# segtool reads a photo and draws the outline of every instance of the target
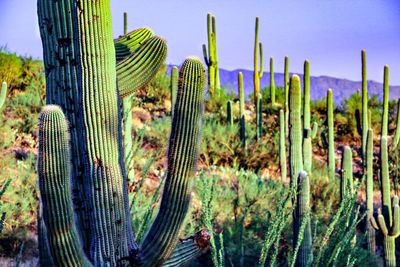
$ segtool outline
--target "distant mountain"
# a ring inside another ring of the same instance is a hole
[[[333,92],[333,96],[336,103],[340,103],[343,99],[347,98],[352,94],[356,92],[359,87],[361,90],[361,81],[354,81],[326,76],[311,76],[311,99],[315,100],[326,96],[327,89],[332,88]],[[221,85],[230,90],[237,92],[238,83],[237,79],[239,70],[243,73],[243,78],[246,95],[250,95],[253,91],[253,73],[251,70],[239,69],[230,71],[224,69],[220,69],[220,77]],[[378,95],[380,100],[382,99],[383,93],[383,84],[375,81],[368,81],[368,86],[369,96]],[[400,97],[400,86],[390,86],[390,99],[396,99]],[[275,73],[275,85],[283,87],[284,81],[284,73]],[[265,72],[261,80],[261,88],[269,85],[270,80],[268,72]],[[302,82],[303,74],[298,74]]]

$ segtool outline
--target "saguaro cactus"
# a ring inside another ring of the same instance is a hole
[[[298,192],[297,203],[293,216],[293,230],[294,236],[293,243],[294,249],[297,244],[297,240],[302,239],[299,237],[300,231],[301,221],[305,212],[309,205],[309,182],[302,182],[299,186],[298,179],[301,181],[308,175],[303,170],[302,147],[303,135],[301,119],[301,92],[300,79],[297,75],[293,75],[290,80],[289,97],[289,120],[290,124],[289,129],[290,129],[289,134],[290,153],[289,157],[290,169],[290,179],[291,184],[295,183]],[[312,262],[312,253],[311,249],[312,245],[310,224],[307,222],[303,237],[296,260],[296,266],[307,266],[308,262]],[[304,172],[304,175],[299,174]]]
[[[388,134],[388,127],[389,107],[389,66],[385,64],[384,69],[384,74],[383,93],[383,111],[382,116],[381,135],[383,136],[387,136]]]
[[[340,192],[341,200],[342,202],[346,197],[346,195],[354,193],[353,192],[353,174],[352,155],[352,151],[350,147],[349,146],[345,146],[343,150],[342,158],[341,175],[341,188]]]
[[[216,90],[220,89],[220,83],[218,63],[217,50],[217,46],[216,23],[216,18],[209,13],[207,15],[207,25],[208,47],[208,55],[207,52],[207,46],[203,43],[203,54],[205,62],[208,67],[208,78],[209,92],[211,96]]]
[[[399,200],[397,196],[393,196],[393,201],[391,204],[390,193],[390,184],[388,166],[388,159],[387,136],[381,136],[381,164],[382,208],[378,210],[378,216],[376,220],[373,216],[369,219],[373,227],[381,232],[383,236],[384,250],[384,256],[385,266],[390,267],[396,266],[396,256],[395,239],[399,236],[400,232],[400,215]]]
[[[171,106],[171,116],[173,116],[174,106],[175,106],[177,89],[178,83],[178,68],[175,66],[174,66],[171,71],[170,84],[170,88]]]
[[[233,116],[232,105],[232,101],[230,100],[228,101],[227,102],[227,124],[231,126],[232,124],[233,126]]]
[[[259,100],[260,94],[260,80],[262,77],[264,72],[263,51],[263,47],[261,41],[259,44],[258,39],[259,19],[260,18],[256,17],[255,30],[255,34],[254,57],[254,70],[253,74],[254,88],[254,99],[256,110],[256,121],[257,137],[257,141],[261,135],[261,134],[258,130],[262,128],[261,123],[262,125],[262,117],[260,117],[260,115],[262,111],[260,107],[259,108],[259,104],[261,101]],[[259,63],[258,56],[260,52],[260,61]],[[260,71],[258,68],[260,63]]]
[[[2,82],[2,84],[0,92],[0,111],[3,106],[5,102],[7,93],[7,84],[6,82]]]
[[[374,136],[373,134],[373,130],[370,128],[368,131],[366,161],[366,192],[367,210],[368,222],[367,226],[368,230],[368,247],[369,251],[373,254],[375,253],[375,230],[369,222],[372,217],[374,212],[373,203],[374,191],[373,184],[374,180],[373,175],[373,150],[374,146],[373,141]]]
[[[310,174],[312,169],[312,144],[311,125],[310,102],[310,77],[309,62],[307,59],[304,64],[304,74],[303,78],[304,90],[304,95],[303,118],[303,123],[304,133],[310,133],[304,136],[303,145],[303,154],[304,170]]]
[[[242,145],[242,149],[245,150],[246,148],[246,134],[245,115],[245,108],[244,91],[243,80],[243,76],[242,72],[238,72],[238,80],[239,100],[239,112],[240,120],[239,118],[240,128],[240,138]]]
[[[273,57],[270,57],[270,90],[271,104],[273,108],[275,105],[275,88],[274,71],[274,66]]]
[[[75,1],[71,0],[55,1],[38,0],[39,23],[43,45],[46,76],[47,103],[60,105],[65,114],[70,126],[72,200],[74,205],[78,239],[71,237],[71,242],[78,243],[92,266],[116,266],[119,261],[126,258],[137,265],[152,266],[161,265],[172,252],[178,240],[178,236],[189,201],[190,177],[193,176],[197,157],[205,78],[204,69],[199,59],[188,58],[182,66],[176,109],[172,125],[174,129],[180,129],[171,132],[168,157],[169,165],[160,209],[156,219],[141,246],[135,242],[131,227],[122,144],[122,131],[118,100],[117,81],[121,96],[127,96],[151,79],[165,59],[166,53],[166,45],[164,40],[154,36],[141,41],[139,47],[117,64],[112,33],[110,1]],[[55,230],[64,224],[64,220],[54,216],[62,211],[55,211],[45,223],[48,233],[55,231],[59,235],[63,233]],[[55,170],[64,170],[60,164],[68,162],[60,162],[57,157],[38,157],[38,166],[47,160],[58,166]],[[86,261],[75,251],[74,256],[83,264],[70,263],[61,261],[53,263],[59,266],[86,266]],[[57,203],[50,198],[47,202],[43,199],[43,205],[53,206]],[[66,247],[58,252],[69,257]],[[51,141],[52,146],[62,145],[58,141]],[[54,251],[54,245],[49,237],[50,249]],[[45,195],[49,193],[45,189],[40,194]],[[60,235],[55,241],[62,240]],[[52,255],[54,260],[61,259]],[[46,133],[44,141],[50,135]]]
[[[333,180],[335,176],[335,159],[334,138],[334,124],[333,109],[333,105],[332,90],[328,88],[327,95],[327,115],[328,137],[328,174],[329,178]]]
[[[280,168],[281,174],[281,182],[286,183],[287,172],[286,153],[286,142],[285,125],[286,127],[285,121],[284,110],[280,109],[280,124],[279,151]]]
[[[286,127],[285,129],[286,137],[288,137],[289,131],[288,127],[289,125],[289,57],[287,56],[285,56],[284,65],[284,83],[285,101],[285,119]]]
[[[362,148],[363,162],[366,162],[366,145],[369,125],[368,124],[368,98],[367,77],[366,58],[366,54],[365,50],[362,50],[361,54],[362,60]]]

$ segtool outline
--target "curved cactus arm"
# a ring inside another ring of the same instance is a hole
[[[396,123],[396,127],[395,134],[393,138],[392,148],[395,149],[396,149],[400,139],[400,97],[397,102],[397,110]]]
[[[5,102],[7,93],[7,84],[6,82],[2,82],[0,94],[0,109],[1,109]]]
[[[378,220],[378,222],[379,228],[384,236],[387,236],[389,233],[384,217],[382,214],[379,214],[377,218]]]
[[[195,173],[199,151],[199,147],[201,136],[201,129],[204,97],[205,81],[205,72],[203,64],[198,58],[190,57],[185,60],[180,69],[177,97],[174,112],[174,116],[172,122],[168,153],[168,167],[164,189],[159,211],[155,220],[145,238],[140,251],[140,257],[141,263],[145,266],[156,266],[161,264],[168,259],[175,247],[178,240],[178,235],[189,207],[192,180]]]
[[[184,264],[208,251],[210,247],[210,234],[205,230],[201,230],[194,235],[184,239],[180,240],[179,241],[175,249],[169,259],[165,262],[163,264],[164,267],[182,266]]]
[[[67,123],[60,107],[53,105],[44,107],[39,117],[39,135],[38,168],[39,184],[43,209],[43,217],[45,225],[47,229],[47,237],[52,257],[56,266],[90,266],[92,265],[86,257],[81,246],[74,220],[70,188],[70,175],[69,170],[70,155],[68,131]]]
[[[379,226],[377,222],[374,217],[370,217],[370,220],[369,220],[372,226],[375,230],[380,230]]]
[[[400,227],[399,223],[400,210],[398,202],[398,197],[397,199],[397,204],[393,206],[393,219],[392,226],[390,230],[390,235],[397,237],[399,235]]]
[[[154,36],[154,32],[149,28],[139,28],[129,33],[125,34],[119,38],[114,41],[114,43],[117,63],[128,57],[137,49],[138,49],[143,42],[149,38],[150,38]]]
[[[211,65],[211,62],[210,62],[207,50],[207,48],[206,44],[203,44],[202,46],[203,52],[203,56],[206,66],[210,67],[209,66]]]
[[[167,46],[165,40],[157,36],[152,37],[147,39],[129,56],[117,64],[116,69],[119,91],[122,98],[134,93],[137,89],[148,83],[156,74],[166,59],[167,53]]]

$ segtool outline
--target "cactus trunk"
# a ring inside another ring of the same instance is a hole
[[[230,126],[234,125],[233,124],[233,116],[232,105],[232,101],[229,100],[227,103],[227,124]]]
[[[366,190],[367,210],[368,224],[367,222],[368,236],[368,248],[372,255],[375,253],[376,246],[375,237],[375,229],[371,226],[370,220],[373,215],[374,211],[373,202],[373,181],[374,183],[373,176],[373,150],[374,146],[373,141],[373,130],[370,128],[368,131],[367,145],[366,162]]]
[[[275,88],[274,71],[274,64],[272,56],[270,59],[270,90],[271,104],[273,108],[275,105]]]
[[[304,95],[303,118],[303,123],[304,133],[308,132],[311,134],[304,136],[303,145],[303,153],[304,171],[311,175],[312,167],[312,142],[311,125],[310,102],[310,78],[309,63],[307,59],[304,64]]]
[[[240,120],[239,118],[240,128],[240,138],[242,145],[242,149],[245,150],[246,148],[246,134],[245,115],[245,108],[244,91],[243,80],[243,76],[242,72],[238,72],[238,80],[239,100],[239,112]]]
[[[170,84],[170,89],[171,107],[171,117],[173,117],[173,114],[176,101],[176,97],[178,82],[178,68],[175,66],[174,66],[171,71]]]
[[[286,183],[287,172],[286,153],[286,144],[285,125],[285,121],[284,110],[280,110],[280,129],[279,148],[279,155],[280,163],[281,179],[282,183]]]
[[[286,137],[288,137],[289,131],[289,60],[288,56],[285,56],[284,65],[284,87],[285,99],[285,103],[284,108],[285,106],[285,125],[286,123],[285,129]]]
[[[388,134],[388,127],[389,107],[389,69],[388,65],[385,65],[384,70],[384,74],[383,93],[383,111],[382,116],[381,135],[383,136],[387,136]]]
[[[333,108],[333,104],[332,91],[330,88],[327,93],[327,114],[328,136],[328,175],[331,180],[333,180],[335,176],[335,163],[334,132],[334,123]]]
[[[366,58],[366,54],[365,50],[362,50],[362,152],[363,162],[366,162],[366,144],[367,142],[368,128],[372,127],[368,124],[368,98],[367,79]]]
[[[353,176],[352,155],[352,151],[350,147],[346,146],[344,149],[342,157],[341,176],[341,191],[340,189],[341,201],[342,201],[349,195],[353,195]]]
[[[385,236],[383,240],[384,252],[384,260],[385,258],[384,266],[387,267],[396,267],[396,251],[395,242],[396,238],[392,236]]]

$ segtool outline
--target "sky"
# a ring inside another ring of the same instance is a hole
[[[128,12],[129,30],[145,26],[151,27],[159,35],[168,41],[168,52],[167,63],[180,64],[188,55],[202,56],[201,45],[207,42],[206,19],[208,11],[216,16],[219,66],[229,70],[242,68],[251,70],[253,66],[254,32],[255,16],[260,18],[259,40],[264,44],[265,70],[269,71],[269,56],[274,58],[275,72],[283,72],[284,56],[290,56],[290,72],[302,73],[304,60],[309,59],[312,76],[324,75],[361,81],[361,49],[367,49],[367,59],[368,79],[381,82],[383,78],[383,66],[388,63],[390,70],[390,85],[400,85],[400,1],[396,0],[273,0],[148,0],[144,1],[126,0],[111,0],[113,20],[113,33],[115,37],[123,33],[123,12]],[[30,55],[36,58],[42,58],[41,40],[37,23],[36,0],[0,0],[0,46],[6,46],[9,50],[21,55]]]

